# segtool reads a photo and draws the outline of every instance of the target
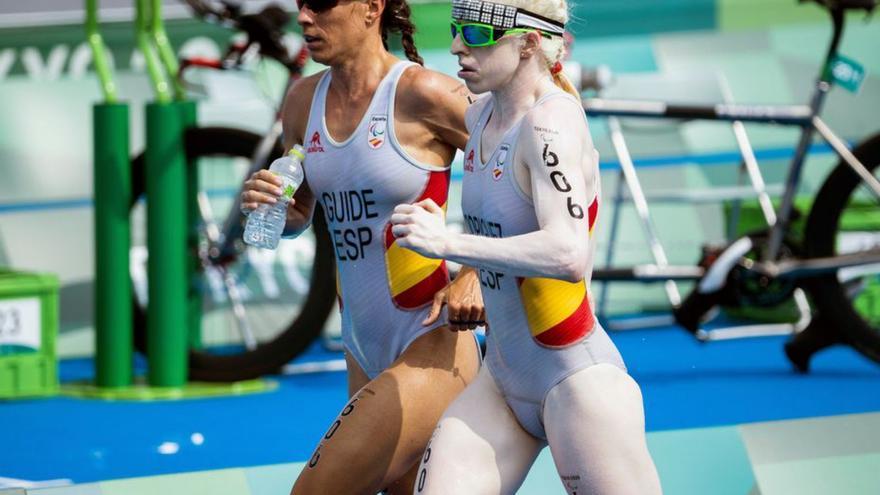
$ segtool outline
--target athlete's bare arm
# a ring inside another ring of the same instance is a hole
[[[598,168],[581,111],[565,99],[552,99],[524,119],[517,147],[518,163],[527,167],[530,189],[540,229],[527,234],[504,238],[492,238],[447,232],[439,208],[426,202],[398,206],[392,218],[393,232],[399,239],[398,244],[416,251],[425,256],[443,258],[461,263],[508,272],[516,276],[557,278],[574,282],[583,279],[590,258],[589,239],[589,206],[598,193]]]
[[[456,148],[463,150],[466,145],[468,136],[465,123],[465,112],[474,98],[462,83],[444,74],[418,67],[407,71],[401,79],[397,104],[406,109],[408,117],[424,124],[430,131],[436,143],[446,147],[451,153],[445,163],[449,164]]]
[[[427,162],[438,161],[448,166],[455,155],[455,149],[464,149],[469,139],[465,115],[475,98],[461,82],[441,73],[418,67],[407,71],[401,79],[397,95],[397,105],[406,111],[403,119],[397,119],[397,133],[405,132],[401,120],[406,119],[421,123],[430,137],[424,141],[418,153],[424,153],[420,158]],[[447,313],[450,330],[457,331],[473,329],[484,323],[485,315],[476,270],[463,266],[455,279],[444,289],[436,294],[431,312],[422,323],[426,326],[433,325],[439,317],[443,304],[447,305]]]
[[[305,143],[304,137],[312,98],[321,73],[298,80],[288,91],[282,109],[282,119],[284,140],[283,145],[284,150],[288,150],[296,144]],[[281,195],[282,180],[264,168],[253,174],[244,184],[242,195],[242,210],[252,211],[262,204],[274,204]],[[292,236],[297,235],[309,227],[314,209],[315,199],[310,189],[306,178],[288,205],[286,225],[282,236]]]

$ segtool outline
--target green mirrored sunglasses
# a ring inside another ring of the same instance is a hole
[[[490,46],[498,43],[501,38],[507,34],[524,33],[535,31],[535,29],[523,29],[519,28],[509,29],[503,29],[487,24],[472,22],[459,23],[455,21],[451,21],[451,34],[453,38],[459,36],[464,44],[469,47],[477,47]]]

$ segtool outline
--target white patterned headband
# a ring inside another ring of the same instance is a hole
[[[554,20],[512,6],[479,0],[452,0],[452,17],[457,20],[483,23],[502,29],[525,28],[533,28],[550,34],[563,35],[565,30],[564,24]]]

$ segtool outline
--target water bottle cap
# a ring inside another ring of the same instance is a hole
[[[292,156],[296,157],[301,160],[302,160],[306,157],[304,157],[302,146],[296,145],[288,151],[288,156]]]

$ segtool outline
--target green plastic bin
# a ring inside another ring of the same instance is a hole
[[[59,284],[57,276],[16,272],[0,269],[0,399],[8,399],[54,395],[58,392],[58,380],[56,350],[56,338],[58,327],[58,294]]]

